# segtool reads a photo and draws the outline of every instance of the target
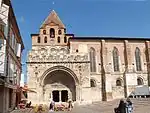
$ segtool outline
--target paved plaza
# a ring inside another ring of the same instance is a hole
[[[114,113],[113,109],[117,106],[118,106],[119,100],[112,100],[114,101],[104,102],[96,102],[92,104],[84,106],[75,106],[71,112],[69,113]],[[134,113],[150,113],[150,97],[149,99],[145,99],[141,98],[143,99],[131,99],[133,103],[134,109]],[[17,110],[12,112],[13,113],[34,113],[34,110],[21,111]],[[59,111],[61,112],[56,112],[59,113],[67,113],[70,111]],[[44,113],[48,113],[48,111],[46,112],[42,112]]]

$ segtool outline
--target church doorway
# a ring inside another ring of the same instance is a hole
[[[67,102],[69,98],[70,99],[74,101],[76,101],[76,85],[75,80],[71,74],[64,70],[54,70],[47,74],[47,75],[44,80],[44,89],[45,93],[44,96],[45,100],[49,100],[49,96],[47,95],[52,94],[52,99],[56,102]]]
[[[61,98],[62,102],[67,102],[68,100],[68,91],[66,90],[62,90],[61,93]]]
[[[53,97],[53,101],[55,102],[59,102],[59,91],[58,90],[54,90],[52,93]]]

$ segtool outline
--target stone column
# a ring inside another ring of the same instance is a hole
[[[147,66],[148,76],[148,86],[150,86],[150,41],[146,41],[146,56],[147,60],[146,58],[147,62]]]
[[[128,90],[132,88],[132,86],[138,84],[136,83],[137,81],[137,77],[134,71],[134,66],[133,68],[134,65],[132,63],[132,51],[130,46],[127,39],[126,41],[125,39],[124,44],[124,48],[125,62],[125,70],[123,78],[124,80],[124,96],[127,97],[128,97],[131,92],[131,90]]]
[[[79,89],[77,84],[76,86],[76,100],[78,103],[79,99]]]
[[[40,94],[41,92],[40,96],[40,100],[43,104],[44,100],[44,87],[42,86],[40,86],[40,92],[41,90]]]
[[[101,42],[101,53],[100,51],[101,59],[101,66],[102,70],[101,68],[102,72],[102,76],[101,80],[102,84],[102,101],[106,101],[107,97],[106,99],[106,86],[105,88],[106,85],[105,80],[105,76],[104,63],[104,50],[105,44],[104,46],[105,42],[103,39]]]
[[[125,61],[126,71],[129,72],[133,72],[133,68],[132,59],[132,53],[131,48],[128,42],[128,40],[125,40],[124,43],[124,49]]]
[[[82,85],[80,83],[80,99],[81,103],[83,99],[82,96]]]
[[[62,102],[61,97],[61,91],[59,91],[59,102]]]
[[[44,102],[49,103],[50,99],[53,99],[52,92],[48,89],[46,89],[44,96]],[[51,93],[51,97],[50,95]]]
[[[112,99],[112,87],[111,83],[110,79],[111,81],[110,66],[108,62],[108,52],[106,47],[105,46],[105,40],[101,40],[101,54],[100,52],[101,56],[101,62],[102,66],[101,64],[102,72],[102,76],[101,80],[102,84],[102,100],[104,101],[108,101],[106,100]]]

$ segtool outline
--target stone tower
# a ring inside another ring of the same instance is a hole
[[[69,98],[70,99],[74,101],[79,102],[81,101],[81,98],[86,92],[87,96],[82,97],[82,100],[89,101],[90,96],[90,92],[88,88],[90,83],[89,72],[88,73],[89,68],[89,64],[88,53],[81,54],[77,53],[71,53],[68,40],[74,36],[73,34],[68,34],[66,33],[66,29],[64,25],[59,18],[54,10],[53,10],[43,23],[40,28],[39,34],[31,34],[32,40],[32,50],[29,52],[28,57],[27,65],[28,75],[28,87],[36,92],[30,92],[28,95],[29,100],[30,100],[35,104],[43,103],[47,104],[49,101],[49,99],[53,99],[56,102],[67,102]]]

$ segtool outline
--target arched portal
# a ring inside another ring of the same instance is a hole
[[[43,85],[44,89],[44,96],[46,100],[51,98],[55,101],[58,102],[64,102],[68,101],[69,97],[70,98],[74,101],[76,101],[76,85],[78,84],[78,80],[76,76],[73,71],[68,68],[61,66],[57,66],[53,67],[47,70],[43,75],[41,79],[41,84]]]

